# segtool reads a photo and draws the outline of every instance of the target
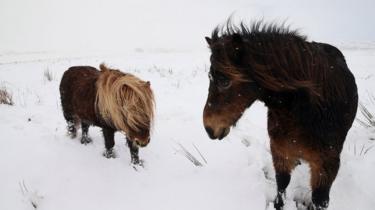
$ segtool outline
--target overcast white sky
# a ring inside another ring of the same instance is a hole
[[[263,17],[268,20],[287,20],[296,28],[300,28],[311,40],[332,42],[353,41],[375,41],[375,0],[285,0],[281,1],[275,0],[268,1],[254,0],[207,0],[107,0],[0,0],[0,52],[11,51],[16,52],[78,50],[84,51],[97,50],[131,50],[135,48],[153,49],[157,48],[183,50],[202,49],[206,47],[204,36],[210,34],[213,28],[234,13],[236,18],[246,20]]]

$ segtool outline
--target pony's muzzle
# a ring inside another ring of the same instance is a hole
[[[217,116],[214,116],[207,111],[205,107],[203,121],[204,126],[209,138],[214,139],[212,140],[217,139],[221,140],[222,139],[228,135],[230,131],[230,126],[229,126],[223,121],[219,119],[217,119]]]
[[[136,145],[140,147],[144,147],[147,146],[150,141],[150,138],[147,138],[147,140],[141,140],[136,138],[135,141]]]
[[[205,126],[205,129],[208,135],[211,139],[217,139],[221,140],[222,139],[228,135],[230,131],[230,127],[222,128],[218,128],[214,129],[208,126]]]

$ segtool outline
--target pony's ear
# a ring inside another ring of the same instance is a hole
[[[150,87],[151,85],[150,81],[148,81],[145,83],[146,87]]]
[[[101,63],[100,66],[99,66],[101,71],[108,71],[108,69],[106,65],[104,64],[106,63]]]
[[[210,47],[212,44],[212,39],[208,37],[205,37],[206,41]]]

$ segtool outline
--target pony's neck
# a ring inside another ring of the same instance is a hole
[[[299,105],[302,102],[297,98],[301,97],[302,93],[296,92],[286,92],[288,91],[280,92],[276,92],[263,89],[262,88],[259,92],[259,100],[265,103],[266,106],[271,109],[291,109],[295,106]]]

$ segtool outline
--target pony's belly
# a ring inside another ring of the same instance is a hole
[[[295,138],[275,139],[271,138],[271,148],[273,152],[278,154],[279,155],[285,157],[285,159],[304,159],[304,154],[306,154],[306,147],[296,138]]]
[[[310,165],[318,165],[322,163],[325,159],[334,158],[340,153],[334,148],[326,148],[316,147],[311,141],[311,139],[305,138],[306,139],[290,138],[283,139],[271,139],[271,146],[272,154],[280,157],[284,157],[285,161],[292,163],[290,164],[296,163],[296,164],[300,162],[300,160],[306,161]]]

